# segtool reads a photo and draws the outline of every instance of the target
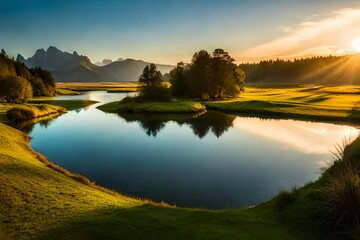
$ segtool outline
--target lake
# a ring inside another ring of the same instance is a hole
[[[52,162],[73,172],[81,174],[101,185],[127,195],[159,201],[164,201],[178,206],[216,209],[244,207],[257,204],[270,199],[283,189],[289,189],[293,186],[301,186],[307,182],[318,179],[321,171],[332,159],[331,151],[336,143],[341,143],[345,138],[356,137],[360,131],[353,127],[322,123],[288,120],[269,120],[256,118],[242,117],[215,112],[210,112],[199,116],[181,115],[164,116],[107,114],[95,108],[99,105],[124,98],[127,93],[108,93],[104,91],[89,91],[77,96],[62,96],[55,99],[89,99],[101,102],[86,108],[71,111],[55,119],[35,124],[30,131],[32,148],[48,157]]]

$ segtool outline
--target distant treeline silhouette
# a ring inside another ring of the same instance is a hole
[[[278,83],[285,84],[297,84],[301,83],[316,84],[344,85],[347,84],[360,84],[360,57],[356,55],[348,55],[346,56],[334,56],[318,57],[304,58],[292,60],[281,60],[283,59],[261,61],[258,63],[249,63],[239,64],[240,68],[244,70],[246,77],[246,83],[265,83],[274,84]]]

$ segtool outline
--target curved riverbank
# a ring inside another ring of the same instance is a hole
[[[163,113],[170,114],[181,114],[198,113],[205,112],[206,110],[205,106],[198,102],[183,100],[176,101],[162,102],[150,101],[144,101],[140,102],[132,101],[112,102],[96,107],[104,112],[121,113],[141,113],[152,114],[156,113],[163,114]]]
[[[73,175],[51,163],[45,158],[33,152],[28,143],[30,137],[20,132],[0,123],[0,141],[3,147],[0,151],[0,194],[4,200],[0,201],[0,238],[19,239],[37,238],[44,239],[97,239],[121,237],[123,239],[224,239],[266,239],[270,237],[277,239],[326,239],[330,238],[322,229],[320,208],[322,199],[320,191],[329,181],[328,175],[299,189],[294,189],[291,193],[285,191],[270,201],[250,208],[214,211],[197,209],[177,208],[127,197],[87,184],[87,180],[78,175]],[[349,155],[356,155],[359,149],[356,145]]]
[[[300,202],[296,202],[283,213],[275,210],[273,201],[251,208],[234,210],[212,211],[196,209],[172,208],[120,196],[115,196],[78,182],[46,166],[29,147],[28,136],[10,127],[0,124],[0,138],[2,143],[0,177],[0,188],[2,199],[0,203],[1,217],[0,228],[2,235],[11,239],[23,239],[44,237],[44,239],[71,238],[93,239],[114,236],[121,236],[125,239],[138,239],[171,238],[175,236],[181,239],[187,238],[198,239],[202,238],[215,239],[221,238],[262,239],[272,236],[278,239],[292,239],[298,236],[307,236],[313,238],[320,233],[313,230],[314,221],[311,215],[300,218],[296,215],[300,210],[310,214],[307,208],[310,202],[303,206]],[[309,191],[314,185],[299,190],[301,194]],[[302,200],[307,201],[308,197],[304,195]]]

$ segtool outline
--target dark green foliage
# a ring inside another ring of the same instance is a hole
[[[359,154],[357,154],[360,144],[360,139],[345,147],[340,147],[338,146],[336,154],[335,153],[336,158],[333,165],[324,173],[324,177],[328,180],[326,185],[322,188],[320,193],[322,197],[321,210],[323,214],[323,221],[328,228],[339,230],[360,229],[360,167]]]
[[[0,57],[1,56],[2,57],[4,57],[8,58],[8,56],[5,50],[3,49],[1,49]]]
[[[7,102],[12,103],[25,103],[29,101],[32,96],[32,88],[30,84],[25,78],[16,76],[10,76],[6,77],[0,77],[0,98],[4,98]]]
[[[170,81],[172,85],[171,89],[174,96],[193,97],[213,100],[225,97],[233,97],[239,95],[242,90],[243,92],[243,87],[245,76],[244,72],[234,63],[234,59],[232,59],[228,53],[221,49],[215,49],[211,56],[207,51],[202,50],[194,54],[191,64],[185,67],[183,63],[179,63],[177,67],[171,71],[170,76],[171,76]]]
[[[316,57],[296,59],[294,61],[278,59],[276,60],[271,60],[261,61],[258,63],[250,63],[240,64],[240,67],[245,71],[247,82],[254,83],[258,82],[279,83],[286,83],[286,84],[306,82],[307,83],[318,83],[322,82],[327,83],[332,83],[335,79],[333,78],[341,78],[341,76],[337,76],[334,72],[345,73],[336,67],[344,66],[342,64],[349,60],[349,56],[329,56],[327,57]],[[353,74],[356,76],[359,74]]]
[[[140,98],[145,101],[169,101],[171,98],[171,94],[170,89],[162,86],[147,86],[141,91]]]
[[[10,121],[15,122],[23,121],[27,120],[32,119],[36,116],[35,112],[32,108],[24,106],[17,106],[12,108],[7,111],[7,117]]]
[[[0,54],[0,78],[5,78],[10,76],[15,77],[20,77],[27,80],[31,84],[34,97],[35,96],[55,96],[55,82],[49,71],[42,69],[38,67],[32,69],[28,69],[23,63],[10,59],[6,54]]]
[[[293,188],[292,192],[285,190],[280,191],[280,192],[274,199],[275,209],[279,210],[283,210],[286,207],[293,203],[296,199],[296,188]]]
[[[143,72],[140,76],[138,81],[144,83],[146,87],[149,86],[160,86],[162,81],[162,75],[160,71],[158,69],[157,71],[157,66],[154,64],[150,64],[150,66],[148,65],[144,68]]]
[[[184,70],[185,64],[182,62],[181,62],[177,64],[177,67],[170,71],[169,76],[170,74],[171,91],[172,95],[176,97],[180,96],[184,96],[186,91],[186,85],[185,68]]]
[[[40,67],[37,67],[30,69],[32,76],[30,79],[30,81],[32,85],[33,86],[34,96],[51,96],[55,95],[55,81],[49,71],[41,69]]]
[[[146,66],[143,71],[139,78],[139,82],[141,82],[145,84],[144,88],[143,89],[140,94],[140,97],[137,98],[138,101],[168,101],[172,98],[171,97],[170,89],[166,88],[167,87],[162,86],[162,75],[160,71],[157,68],[155,64],[150,64],[150,66]]]

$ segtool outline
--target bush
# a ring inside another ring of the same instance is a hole
[[[17,106],[8,110],[6,116],[7,114],[7,117],[10,121],[17,122],[32,119],[36,117],[35,111],[31,108],[26,106]]]
[[[359,164],[354,164],[358,159],[354,160],[338,163],[331,173],[329,181],[325,187],[321,191],[322,200],[321,207],[323,214],[323,221],[326,226],[333,228],[344,228],[346,229],[358,227],[360,226],[360,177]]]
[[[26,103],[33,96],[31,84],[25,79],[23,77],[11,76],[0,79],[0,98],[4,98],[7,102],[12,103]]]
[[[170,89],[162,86],[147,86],[142,90],[140,95],[142,100],[149,101],[170,101],[171,99],[171,93]]]
[[[296,200],[296,189],[297,188],[293,187],[292,192],[285,190],[280,191],[280,192],[275,198],[275,209],[279,210],[283,210],[286,207],[292,203]]]

